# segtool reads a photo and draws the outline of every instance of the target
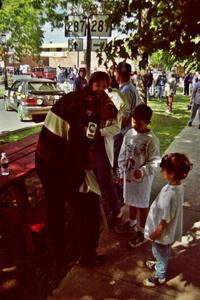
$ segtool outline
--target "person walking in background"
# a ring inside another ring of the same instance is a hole
[[[143,283],[146,287],[154,287],[166,282],[168,262],[170,257],[171,247],[175,241],[181,241],[182,236],[183,216],[183,211],[184,189],[181,181],[186,178],[192,166],[188,158],[184,154],[178,153],[171,153],[166,155],[162,158],[160,166],[162,177],[169,182],[164,186],[152,204],[149,211],[145,226],[145,238],[152,241],[152,252],[154,259],[146,261],[146,266],[151,270],[155,270],[155,275],[152,276],[144,280]]]
[[[96,165],[96,161],[94,155],[94,151],[91,150],[95,143],[100,123],[100,100],[104,94],[109,85],[109,76],[104,72],[95,72],[90,77],[89,84],[80,92],[71,92],[63,96],[52,108],[48,113],[41,131],[36,152],[36,169],[44,189],[46,201],[46,230],[54,250],[56,259],[59,261],[65,256],[64,233],[64,217],[65,207],[70,205],[75,208],[80,215],[80,251],[81,257],[80,262],[83,264],[96,266],[103,263],[105,259],[97,254],[97,249],[100,231],[100,212],[99,201],[100,189],[94,171]],[[95,133],[94,128],[97,128]]]
[[[87,84],[86,73],[87,75],[86,68],[80,68],[78,72],[78,76],[75,79],[73,86],[73,91],[81,91]]]
[[[76,76],[74,72],[74,69],[72,68],[70,68],[70,71],[67,79],[70,87],[70,90],[73,91],[74,81],[75,83]]]
[[[184,94],[185,96],[189,96],[189,86],[192,81],[192,78],[190,73],[186,74],[186,76],[184,78],[184,82],[183,80],[184,86]]]
[[[137,93],[136,88],[131,81],[131,65],[125,62],[121,62],[117,65],[115,74],[116,80],[118,83],[120,92],[123,94],[127,101],[127,109],[123,111],[122,118],[121,126],[121,130],[119,134],[114,137],[114,172],[117,173],[118,167],[118,158],[123,139],[123,137],[127,131],[131,128],[131,115],[135,108],[139,103],[139,98]]]
[[[56,78],[58,83],[64,83],[64,73],[62,68],[59,64],[56,69]]]
[[[196,114],[198,110],[198,123],[199,123],[198,127],[200,130],[200,82],[199,80],[193,85],[192,94],[192,101],[191,114],[190,118],[188,122],[188,126],[192,127],[192,123],[196,115]]]
[[[146,85],[146,93],[147,101],[149,101],[151,97],[151,89],[153,81],[153,75],[151,71],[152,70],[148,70],[147,74],[146,75],[146,81],[145,79]]]
[[[129,206],[129,221],[116,227],[115,231],[119,233],[132,232],[137,228],[137,231],[132,240],[127,244],[134,248],[139,246],[145,242],[144,235],[144,226],[146,221],[147,213],[149,205],[152,182],[154,177],[154,171],[158,166],[160,162],[160,158],[159,141],[152,131],[147,127],[150,123],[152,115],[152,109],[144,104],[140,104],[135,109],[132,115],[132,128],[125,134],[119,157],[119,163],[120,177],[123,181],[123,195],[125,204]]]
[[[165,71],[162,71],[162,74],[159,75],[157,79],[156,84],[158,92],[158,99],[161,103],[162,101],[163,96],[165,85],[167,80],[166,76]]]
[[[171,74],[171,75],[167,80],[165,87],[165,89],[164,93],[166,97],[166,101],[167,107],[166,112],[168,113],[172,113],[172,108],[174,96],[176,92],[176,81],[175,74]]]

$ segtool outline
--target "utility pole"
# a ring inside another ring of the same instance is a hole
[[[86,40],[87,44],[86,49],[86,65],[87,75],[87,79],[89,79],[91,70],[90,71],[91,67],[91,33],[90,20],[90,16],[88,17],[87,18],[86,35]]]
[[[4,68],[4,82],[5,90],[8,89],[8,84],[7,69],[7,54],[5,48],[3,50],[3,54]]]

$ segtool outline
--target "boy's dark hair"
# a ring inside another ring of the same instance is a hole
[[[160,165],[161,169],[163,169],[167,171],[168,173],[172,173],[173,172],[175,176],[175,179],[180,180],[186,178],[189,172],[192,168],[192,165],[186,155],[181,153],[169,153],[171,154],[166,154],[162,159]]]
[[[92,86],[94,82],[98,82],[103,80],[107,81],[109,87],[110,81],[109,75],[105,72],[101,71],[95,71],[97,72],[92,73],[90,78],[89,81],[89,87],[93,87]]]
[[[148,106],[144,104],[138,104],[140,105],[136,106],[135,110],[133,111],[132,116],[135,120],[142,120],[146,122],[147,123],[149,123],[151,119],[153,113],[152,109]]]

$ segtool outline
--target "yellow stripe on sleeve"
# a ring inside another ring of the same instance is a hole
[[[69,123],[61,118],[51,111],[49,111],[45,119],[44,126],[50,131],[56,135],[57,135],[64,138],[69,139],[69,131],[70,127]]]

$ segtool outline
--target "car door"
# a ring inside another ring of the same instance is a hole
[[[8,96],[8,101],[10,106],[16,110],[17,110],[18,104],[21,94],[21,88],[19,87],[22,87],[22,81],[18,81],[14,82],[9,91]]]

